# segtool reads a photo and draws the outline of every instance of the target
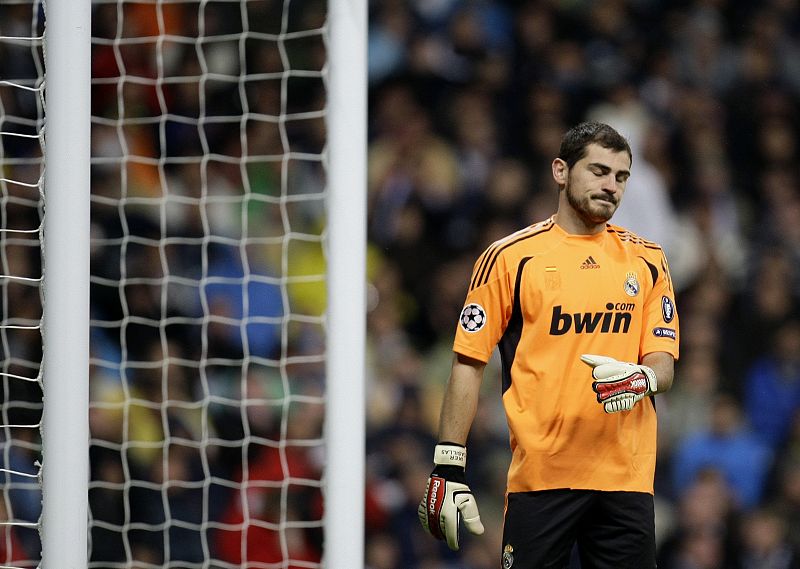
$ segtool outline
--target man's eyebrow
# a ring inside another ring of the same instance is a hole
[[[606,174],[612,171],[612,168],[607,165],[600,163],[591,163],[587,166],[598,168],[602,173]],[[622,169],[617,172],[617,175],[624,174],[622,175],[630,176],[630,171],[626,169]]]

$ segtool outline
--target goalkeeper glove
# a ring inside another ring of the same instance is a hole
[[[642,365],[618,361],[606,356],[583,354],[580,359],[593,368],[592,376],[595,380],[592,384],[592,388],[596,394],[598,403],[602,403],[606,413],[613,413],[631,410],[638,401],[657,392],[657,380],[655,372],[649,367]]]
[[[448,442],[436,445],[434,459],[435,468],[429,478],[425,494],[418,508],[418,515],[423,528],[438,539],[446,541],[449,548],[455,551],[459,549],[459,527],[462,520],[469,531],[477,536],[483,534],[484,530],[475,498],[465,481],[466,448]]]

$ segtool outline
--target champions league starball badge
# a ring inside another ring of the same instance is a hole
[[[472,333],[479,331],[485,324],[486,320],[486,313],[482,306],[472,303],[465,306],[460,317],[460,327],[467,332]]]
[[[673,320],[675,313],[674,306],[671,299],[666,296],[662,296],[662,315],[665,323],[669,323]]]

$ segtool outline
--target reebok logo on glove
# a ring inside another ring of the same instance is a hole
[[[431,480],[432,484],[432,488],[430,489],[429,500],[429,513],[435,514],[437,508],[437,504],[438,490],[442,483],[442,479],[438,478],[434,478]]]
[[[432,476],[429,480],[429,482],[424,502],[427,503],[427,519],[422,526],[427,528],[432,535],[438,539],[445,539],[443,530],[439,518],[439,513],[442,507],[440,492],[441,486],[446,483],[444,479]]]

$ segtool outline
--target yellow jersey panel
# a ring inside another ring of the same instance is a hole
[[[618,226],[608,224],[604,232],[589,236],[567,234],[552,218],[522,230],[491,245],[476,261],[466,301],[455,334],[454,351],[486,363],[497,346],[502,360],[503,401],[510,430],[512,458],[508,481],[509,492],[563,488],[652,492],[656,450],[656,414],[653,399],[642,401],[629,412],[605,414],[591,387],[591,369],[578,358],[584,353],[606,355],[622,361],[638,362],[646,353],[667,352],[677,359],[680,339],[673,287],[662,248]]]

